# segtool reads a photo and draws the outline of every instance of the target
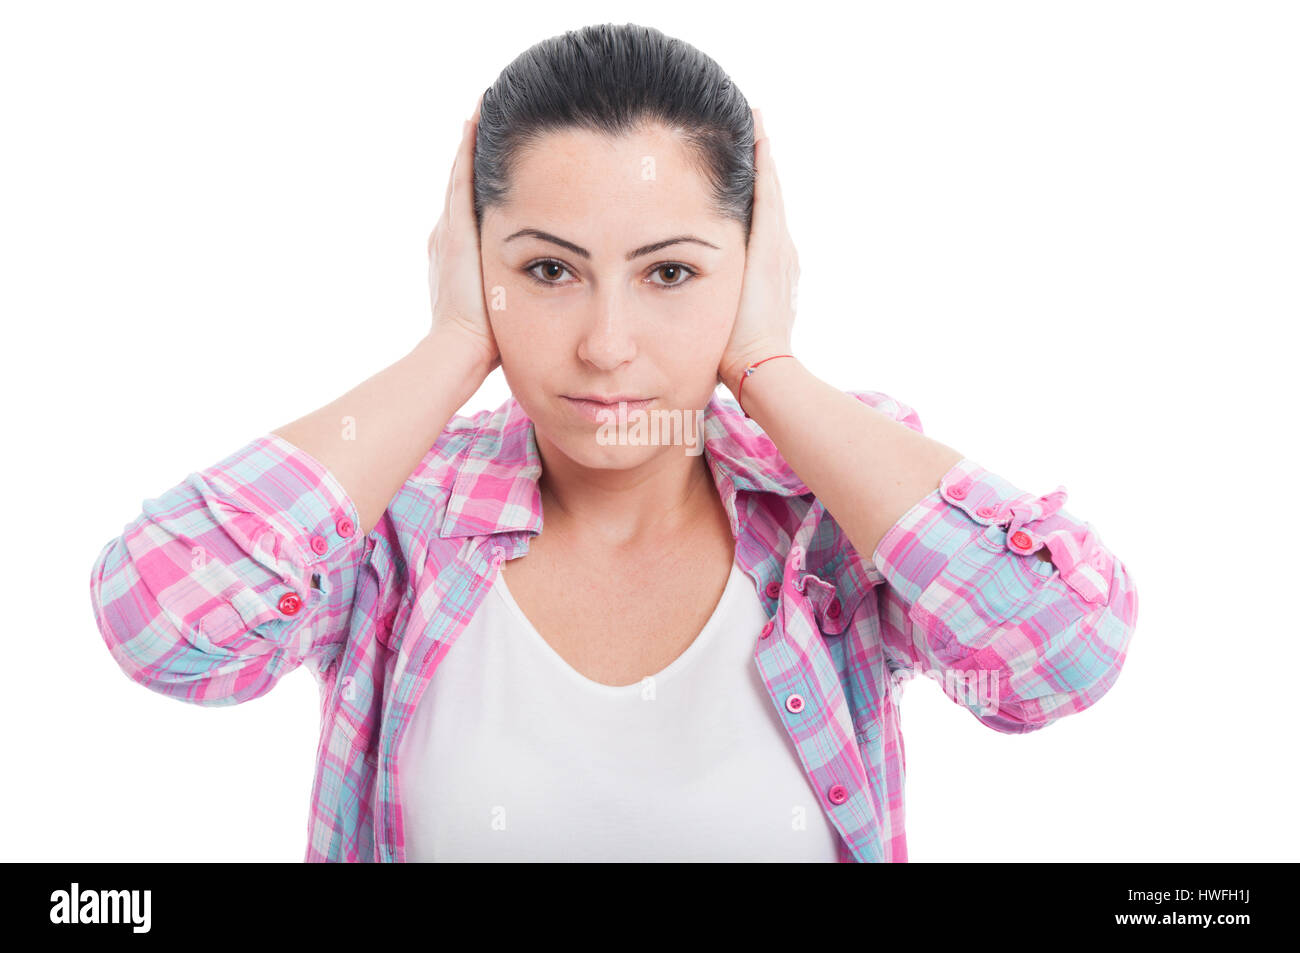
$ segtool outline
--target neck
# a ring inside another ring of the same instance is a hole
[[[543,527],[579,527],[601,544],[616,547],[675,537],[683,527],[699,520],[721,505],[704,453],[684,454],[680,447],[668,447],[640,465],[629,469],[604,469],[587,467],[573,461],[538,433],[537,442],[543,470],[539,483],[543,507]]]

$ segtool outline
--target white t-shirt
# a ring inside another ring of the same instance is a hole
[[[399,775],[407,861],[836,861],[839,835],[826,816],[753,660],[755,645],[767,615],[750,578],[735,564],[714,614],[688,648],[660,673],[631,686],[604,686],[578,673],[543,639],[515,602],[501,574],[425,689],[399,750]]]

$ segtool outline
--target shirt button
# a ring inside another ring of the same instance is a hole
[[[316,535],[311,538],[310,543],[311,549],[319,555],[325,554],[328,550],[329,546],[328,541],[322,536]]]
[[[845,803],[848,799],[848,791],[843,785],[835,784],[829,790],[827,795],[830,802],[837,805]]]
[[[348,538],[352,536],[355,530],[355,527],[352,521],[346,517],[342,517],[336,523],[336,529],[339,535],[344,538]]]
[[[278,607],[281,612],[286,615],[295,615],[301,610],[301,600],[295,593],[287,593],[279,600]]]
[[[786,698],[785,707],[789,712],[797,714],[803,710],[804,706],[804,699],[798,694],[792,694]]]
[[[780,584],[776,581],[772,581],[767,584],[765,591],[768,598],[778,598],[780,591]]]
[[[1030,548],[1032,544],[1031,537],[1022,531],[1017,531],[1011,538],[1011,542],[1017,549],[1026,550]]]
[[[760,639],[764,639],[768,638],[773,630],[774,625],[773,621],[769,619],[764,625],[760,634]]]
[[[960,484],[949,487],[949,495],[955,499],[961,500],[965,498],[967,494],[966,485]]]
[[[842,606],[839,598],[834,598],[827,608],[827,616],[831,619],[838,619],[842,610]]]
[[[978,508],[976,514],[983,518],[992,518],[998,510],[994,507],[985,505]]]

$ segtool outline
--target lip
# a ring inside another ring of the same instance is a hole
[[[626,404],[627,411],[646,410],[657,398],[639,398],[634,395],[599,396],[595,395],[561,395],[568,405],[574,409],[578,415],[591,422],[600,423],[606,422],[602,415],[618,412],[620,403]]]

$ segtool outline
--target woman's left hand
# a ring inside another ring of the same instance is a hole
[[[740,376],[747,364],[775,355],[792,353],[790,344],[799,271],[798,256],[787,228],[782,197],[760,111],[755,108],[755,182],[751,228],[742,287],[735,324],[719,364],[719,380],[734,392],[738,389]]]

